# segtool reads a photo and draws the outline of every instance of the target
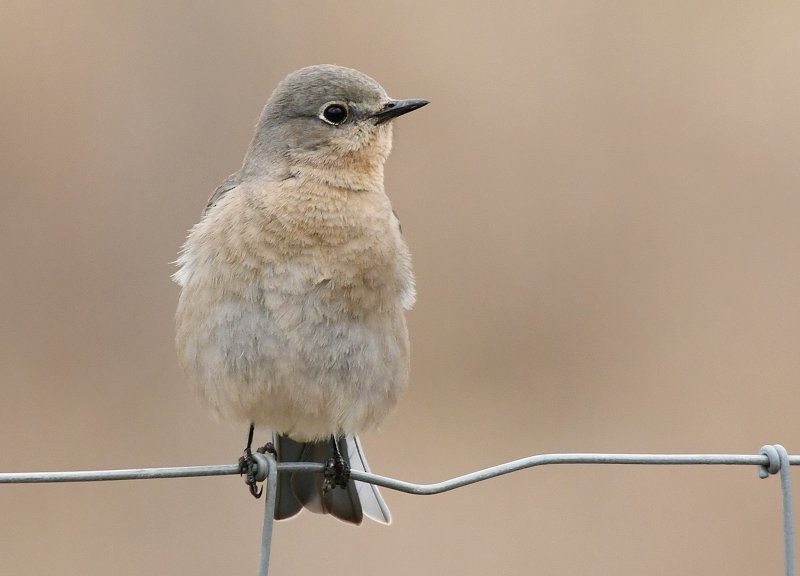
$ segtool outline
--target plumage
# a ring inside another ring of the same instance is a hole
[[[276,435],[280,461],[326,460],[330,455],[330,436],[338,437],[354,468],[367,466],[356,434],[376,427],[395,404],[409,377],[409,346],[404,312],[414,304],[415,290],[409,251],[383,185],[383,166],[391,148],[391,118],[421,106],[425,101],[392,101],[376,81],[354,70],[323,64],[291,73],[275,90],[264,109],[242,167],[215,190],[199,223],[190,230],[173,279],[182,287],[177,313],[177,345],[180,361],[200,398],[221,418],[270,428]],[[285,506],[275,516],[288,517],[299,511],[298,503],[318,512],[329,512],[349,522],[360,522],[359,492],[365,513],[388,523],[389,513],[377,489],[351,481],[348,487],[323,494],[311,476],[279,483]],[[343,108],[347,120],[331,124],[340,117]]]

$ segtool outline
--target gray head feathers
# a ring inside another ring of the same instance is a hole
[[[290,74],[279,83],[266,105],[260,123],[279,121],[286,118],[301,116],[310,117],[317,117],[322,106],[329,102],[339,102],[348,103],[357,109],[360,114],[376,111],[389,100],[385,91],[379,83],[370,77],[356,70],[334,65],[316,65],[300,69]]]
[[[391,149],[391,124],[388,120],[426,104],[424,100],[392,100],[378,82],[357,70],[334,65],[315,65],[293,72],[280,82],[268,100],[257,125],[256,132],[239,175],[242,181],[249,178],[263,178],[281,180],[299,175],[328,174],[357,169],[369,181],[382,180],[383,165]]]

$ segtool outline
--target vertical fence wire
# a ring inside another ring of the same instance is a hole
[[[276,503],[278,474],[277,464],[273,456],[270,453],[264,454],[257,452],[252,455],[256,461],[260,473],[262,466],[265,470],[266,480],[267,484],[261,544],[261,550],[259,572],[259,576],[268,576],[272,537],[274,522],[274,515]],[[258,475],[256,479],[260,479]]]
[[[762,446],[761,453],[768,457],[768,463],[760,467],[759,474],[761,478],[780,473],[781,487],[784,537],[785,571],[786,576],[795,576],[795,557],[793,499],[790,465],[791,461],[787,451],[781,444]]]

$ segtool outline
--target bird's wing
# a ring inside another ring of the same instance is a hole
[[[396,210],[392,209],[392,212],[397,222],[398,229],[401,233],[402,235],[402,225],[400,221],[398,213],[397,214]]]
[[[213,207],[217,204],[226,193],[235,188],[241,183],[240,177],[240,173],[237,171],[226,178],[216,189],[210,197],[203,212],[203,216]]]
[[[391,516],[388,507],[377,486],[372,484],[358,481],[354,481],[364,515],[375,521],[386,525],[391,524]],[[370,470],[360,441],[357,435],[348,435],[346,441],[351,469],[369,473]]]

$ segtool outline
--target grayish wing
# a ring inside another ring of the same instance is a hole
[[[387,525],[391,524],[391,516],[388,507],[377,486],[372,484],[357,481],[353,481],[355,485],[364,515],[377,522],[382,523]],[[360,470],[369,474],[370,470],[360,441],[357,435],[347,435],[347,446],[349,457],[349,462],[352,470]]]
[[[392,212],[394,216],[397,221],[398,229],[401,233],[402,235],[402,225],[400,221],[398,213],[393,209],[392,208]]]
[[[221,185],[219,185],[209,199],[203,213],[204,216],[211,208],[215,206],[226,193],[235,188],[241,183],[240,177],[240,173],[237,171],[226,178]]]

